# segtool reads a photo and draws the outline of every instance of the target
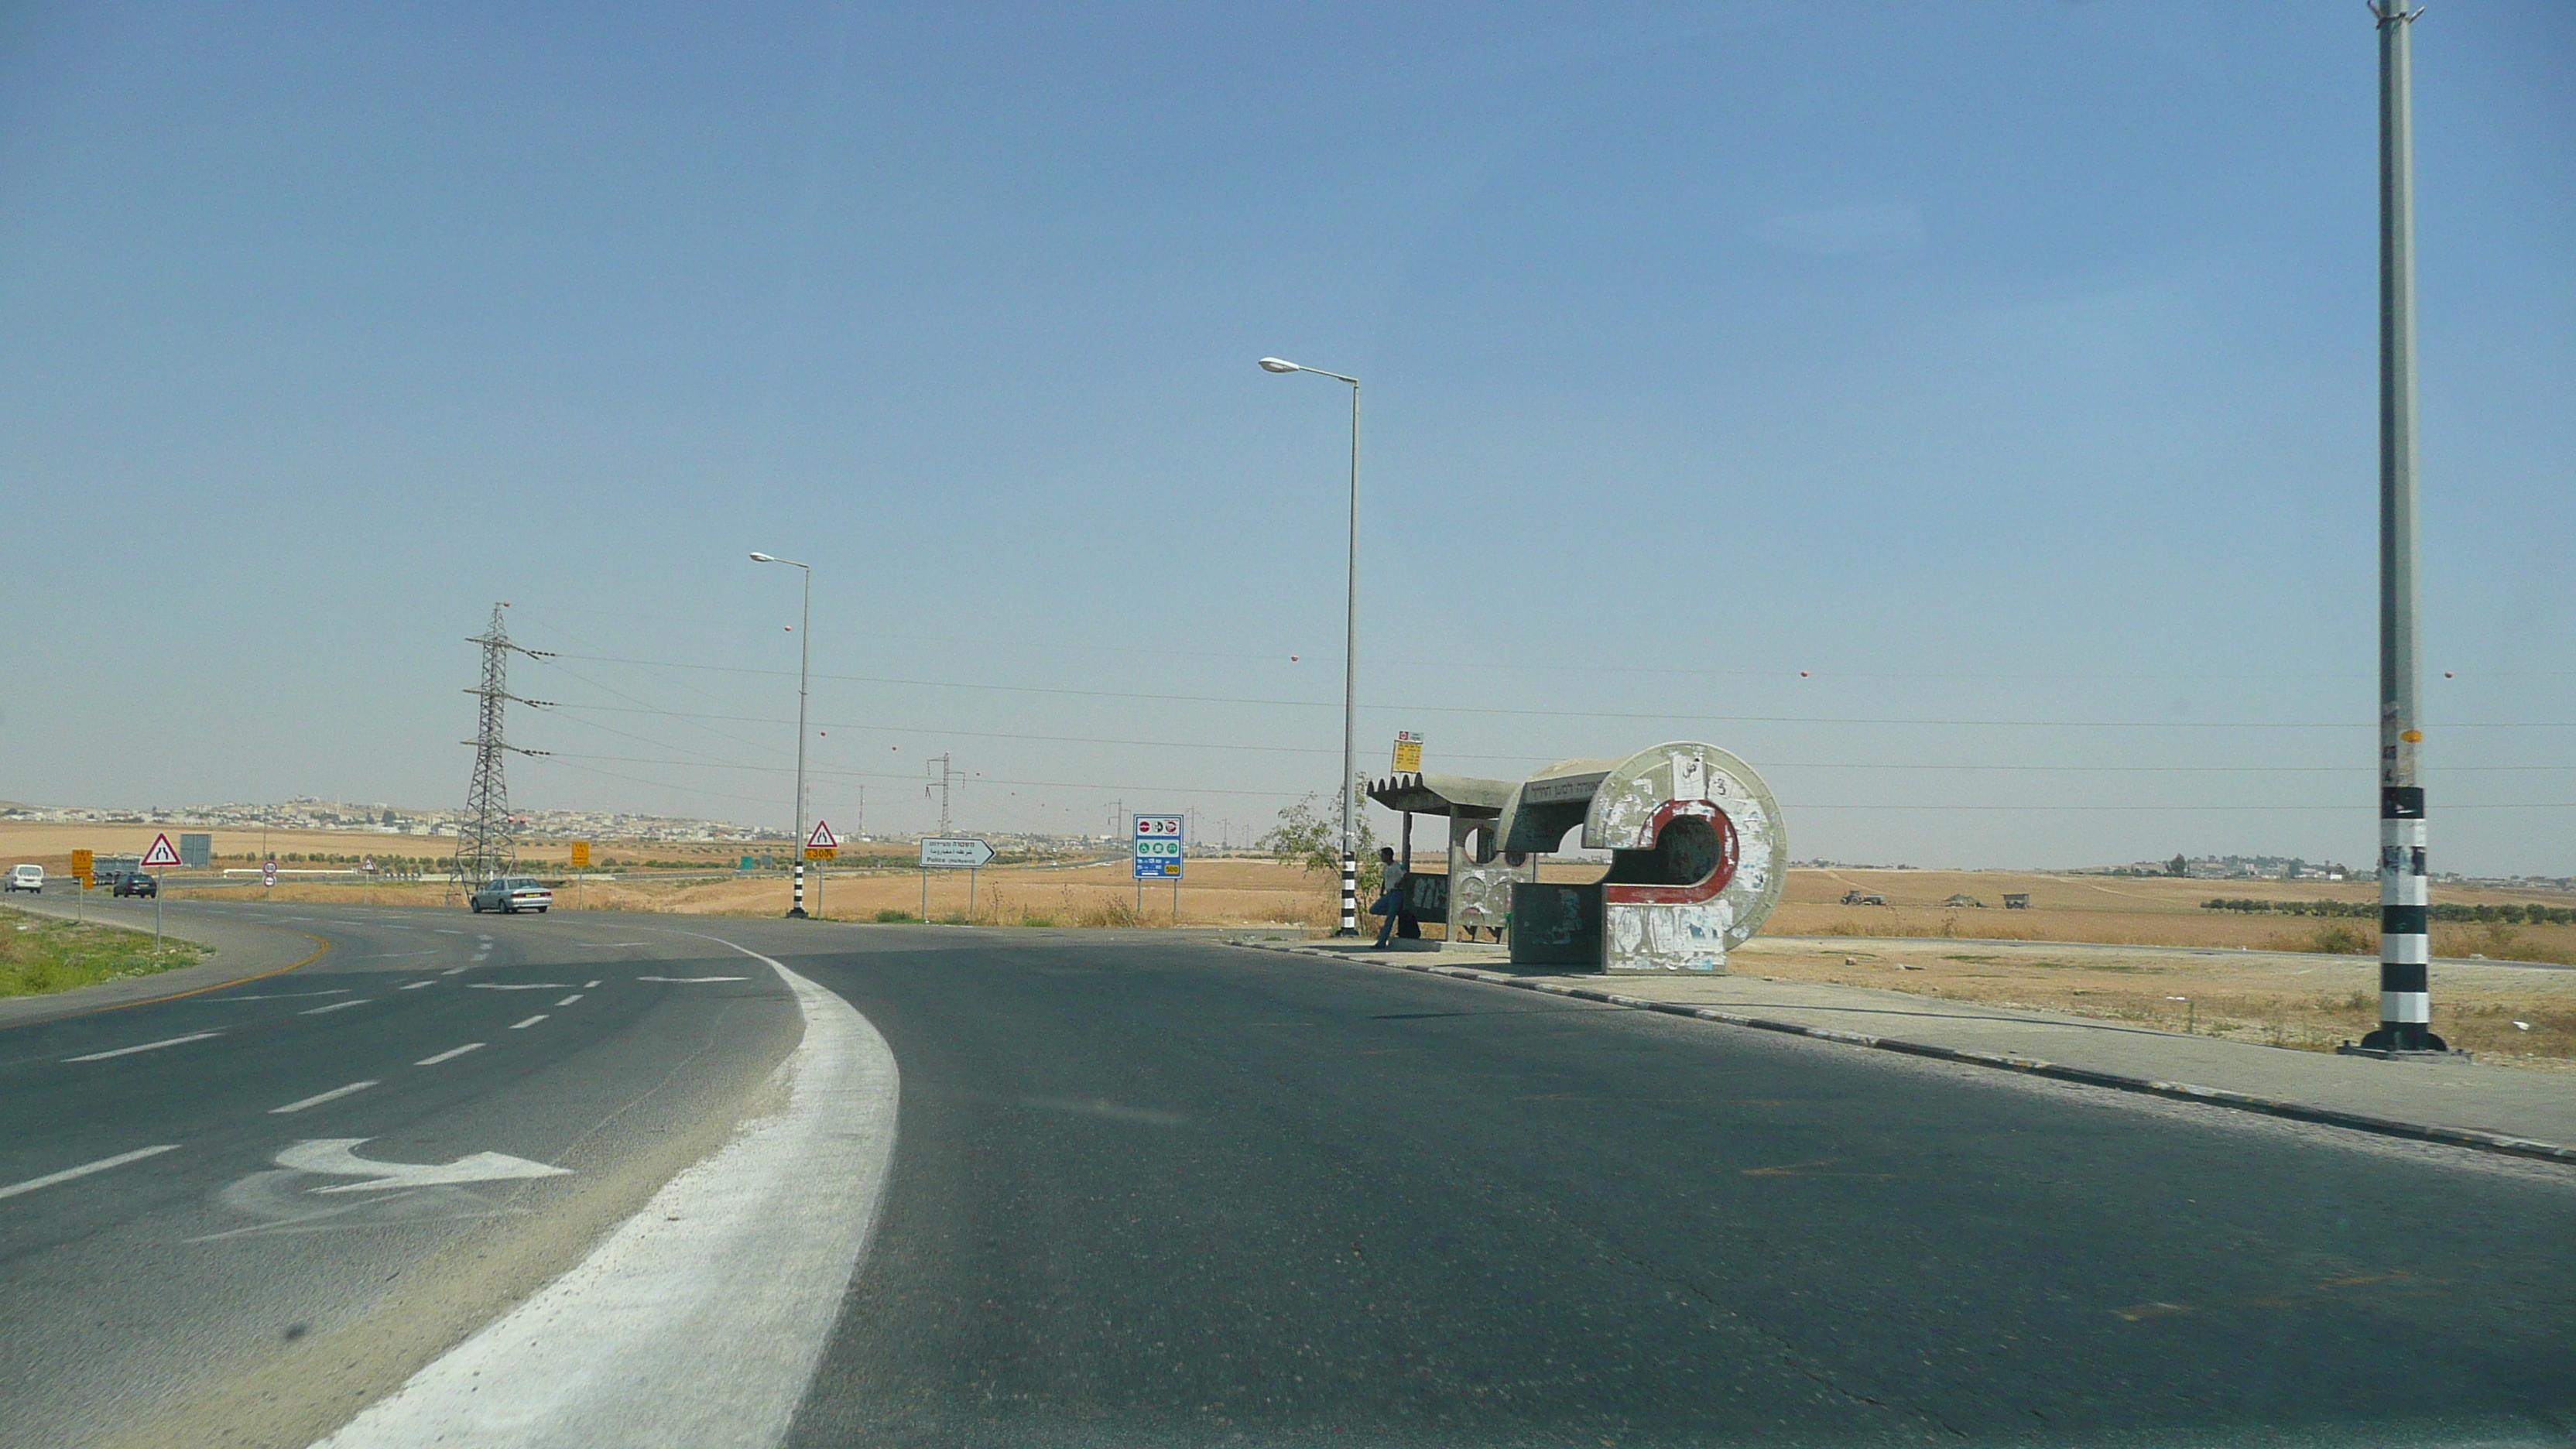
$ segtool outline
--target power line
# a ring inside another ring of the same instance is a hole
[[[1934,727],[2193,730],[2254,729],[2370,730],[2376,725],[2345,722],[2260,722],[2167,720],[2129,721],[1868,718],[1864,717],[1735,715],[1701,712],[1526,709],[1497,706],[1462,706],[1413,703],[1364,705],[1373,712],[1585,719],[1615,719],[1748,724],[1829,724],[1892,727]],[[880,686],[934,688],[1167,703],[1202,703],[1272,708],[1339,709],[1339,702],[1255,697],[1213,696],[818,673],[815,678]],[[781,671],[582,655],[581,659],[669,668],[770,675]],[[2576,728],[2571,722],[2451,722],[2444,729]],[[748,717],[712,715],[707,718],[743,719]]]

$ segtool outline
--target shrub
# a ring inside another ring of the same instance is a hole
[[[902,923],[913,922],[919,919],[915,914],[896,908],[884,908],[875,912],[874,921],[881,923]]]

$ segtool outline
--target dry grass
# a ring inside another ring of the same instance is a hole
[[[2142,949],[2137,952],[2070,951],[2034,944],[1884,938],[1826,945],[1759,939],[1735,955],[1734,969],[1747,974],[1898,990],[1949,999],[2058,1011],[2290,1048],[2328,1051],[2378,1025],[2376,959],[2350,956],[2271,957]],[[2501,966],[2438,967],[2432,1024],[2454,1046],[2514,1064],[2576,1069],[2576,973]]]

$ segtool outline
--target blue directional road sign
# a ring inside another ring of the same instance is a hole
[[[1138,880],[1178,880],[1182,878],[1184,865],[1184,821],[1179,815],[1133,815],[1134,878]]]

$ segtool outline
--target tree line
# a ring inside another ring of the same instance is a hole
[[[2511,904],[2435,904],[2428,907],[2428,918],[2433,921],[2452,922],[2548,924],[2576,924],[2576,908],[2553,907],[2537,903]],[[2201,903],[2204,910],[2319,917],[2377,918],[2381,909],[2379,903],[2324,900],[2308,901],[2278,901],[2214,898]]]

